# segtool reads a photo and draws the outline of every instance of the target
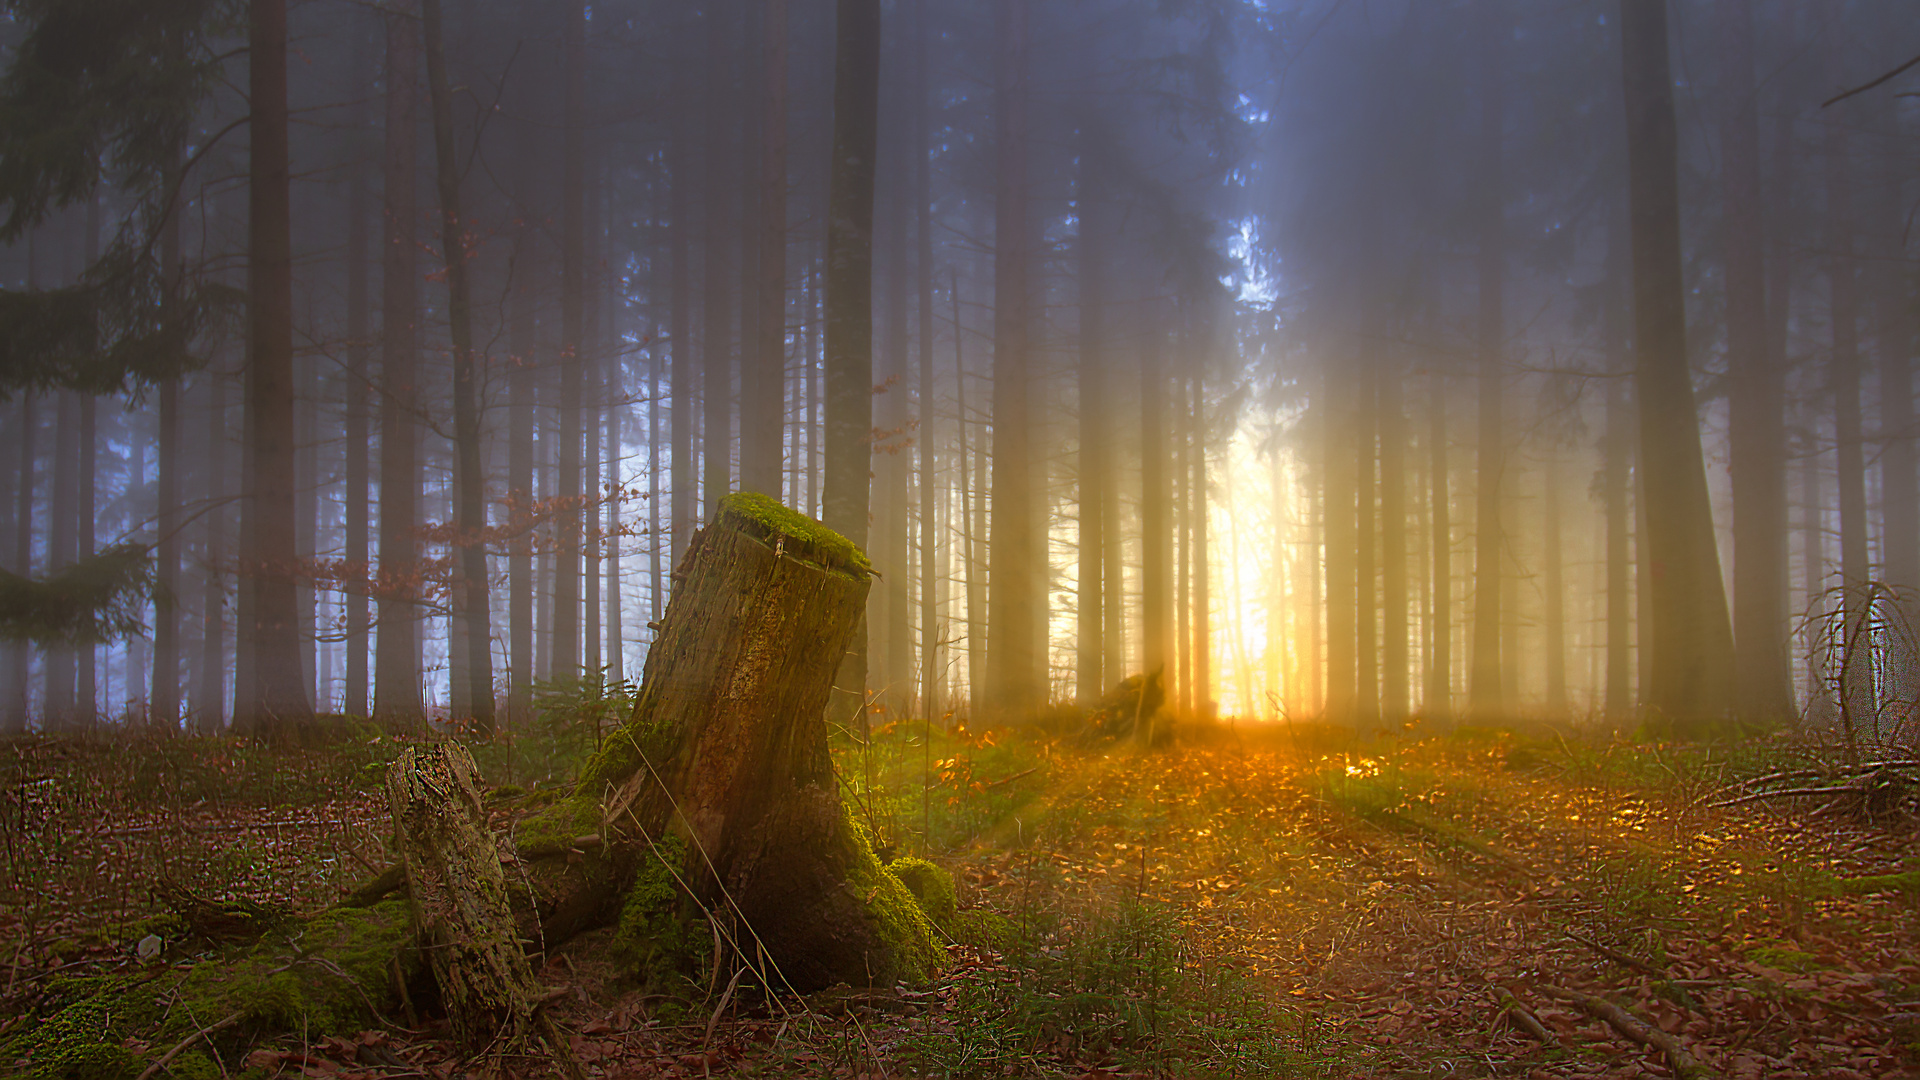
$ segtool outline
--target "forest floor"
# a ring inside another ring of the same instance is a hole
[[[1829,814],[1824,799],[1760,799],[1723,807],[1737,783],[1805,761],[1805,751],[1781,742],[1718,750],[1480,731],[1346,747],[1302,729],[1220,729],[1161,752],[1091,750],[1005,732],[951,737],[907,723],[835,747],[847,793],[884,847],[931,853],[958,876],[963,904],[1000,913],[1011,928],[990,942],[954,946],[952,968],[933,986],[769,1000],[700,985],[676,1003],[623,986],[592,934],[546,956],[542,979],[571,993],[553,1005],[593,1076],[830,1075],[842,1077],[1208,1075],[1348,1077],[1674,1076],[1671,1060],[1567,1000],[1566,990],[1625,1010],[1623,1027],[1666,1033],[1709,1074],[1735,1078],[1920,1076],[1920,844],[1904,815]],[[288,759],[229,742],[95,743],[35,740],[0,748],[0,1042],[29,1022],[58,969],[138,964],[110,928],[156,909],[148,888],[162,877],[209,896],[244,896],[317,910],[385,864],[386,813],[377,782],[393,744],[371,741]],[[264,1042],[219,1067],[237,1076],[424,1077],[460,1075],[442,1028]],[[91,935],[98,944],[77,958],[69,943]]]

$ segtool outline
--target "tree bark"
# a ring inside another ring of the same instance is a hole
[[[876,162],[881,18],[879,0],[838,0],[836,10],[833,155],[830,179],[826,253],[826,405],[823,519],[827,526],[863,549],[867,542],[870,497],[873,361],[872,295],[874,184]],[[849,648],[838,677],[834,713],[850,719],[864,707],[867,665],[864,638],[857,635]]]
[[[470,264],[460,198],[460,173],[456,157],[452,101],[441,31],[441,0],[422,0],[422,21],[431,101],[442,234],[442,248],[447,268],[449,326],[453,358],[453,389],[458,572],[455,586],[464,597],[464,622],[471,719],[479,732],[491,733],[495,726],[490,647],[491,643],[485,536],[484,477],[481,464],[477,366],[472,337]],[[577,483],[578,441],[574,447]]]
[[[253,668],[249,699],[237,702],[236,729],[277,742],[304,739],[312,727],[313,707],[301,679],[299,615],[295,574],[297,551],[295,532],[292,255],[287,93],[287,0],[251,0],[249,59],[250,135],[250,215],[249,268],[252,281],[249,406],[252,481],[246,508],[250,517],[246,571],[253,577],[251,624],[244,629],[252,644]]]
[[[421,616],[417,529],[422,478],[418,462],[419,435],[416,425],[418,331],[416,129],[420,23],[407,12],[386,15],[386,106],[383,177],[380,487],[377,590],[379,623],[376,642],[373,717],[392,733],[412,733],[424,725],[418,645]]]
[[[1731,417],[1730,427],[1734,549],[1733,609],[1739,713],[1749,722],[1778,723],[1792,712],[1785,587],[1787,558],[1786,535],[1784,384],[1767,342],[1766,241],[1760,179],[1751,0],[1717,0],[1723,80],[1721,135],[1726,212],[1724,248]]]
[[[1428,628],[1428,652],[1422,710],[1427,717],[1444,721],[1451,716],[1452,694],[1452,633],[1453,629],[1451,507],[1448,464],[1446,375],[1437,371],[1432,376],[1428,408],[1431,553],[1431,617]]]
[[[1040,532],[1034,518],[1032,441],[1027,343],[1030,299],[1028,293],[1027,64],[1029,47],[1027,0],[995,0],[994,91],[996,173],[994,203],[994,351],[992,402],[991,546],[987,630],[986,710],[998,718],[1020,718],[1046,703],[1042,673],[1046,644],[1036,639],[1037,612],[1044,608],[1044,596],[1034,589],[1035,573],[1042,557]]]
[[[1504,126],[1505,120],[1504,47],[1506,24],[1490,3],[1483,43],[1481,98],[1480,163],[1481,174],[1480,240],[1477,254],[1479,385],[1473,624],[1468,693],[1468,714],[1479,720],[1502,717],[1511,704],[1505,699],[1502,663],[1502,630],[1505,547],[1501,513],[1505,463],[1504,438],[1504,285],[1506,250],[1504,220]]]
[[[348,583],[344,591],[346,627],[345,691],[342,706],[346,715],[364,718],[370,716],[368,657],[370,613],[364,581],[370,552],[369,357],[369,254],[367,248],[369,197],[365,162],[356,155],[363,144],[356,141],[346,216],[347,361],[344,430],[345,437],[344,552]],[[355,31],[355,70],[359,86],[370,82],[370,65],[363,57],[367,47],[364,31]],[[355,102],[353,121],[356,132],[364,131],[370,122],[364,101]]]
[[[703,246],[702,355],[703,379],[702,480],[704,515],[710,517],[732,486],[732,299],[729,295],[728,222],[734,213],[729,195],[737,178],[733,134],[736,126],[730,106],[733,100],[731,4],[708,4],[704,16],[707,33],[705,106],[707,117],[704,134]],[[695,526],[702,514],[696,510]]]
[[[1407,537],[1412,526],[1407,514],[1407,441],[1403,397],[1403,375],[1397,358],[1388,359],[1381,374],[1379,394],[1381,553],[1383,610],[1381,627],[1383,668],[1381,714],[1382,723],[1391,730],[1400,730],[1410,715],[1409,600]]]
[[[755,324],[757,339],[742,355],[743,371],[751,371],[751,378],[743,376],[741,403],[741,489],[778,497],[781,491],[782,429],[786,361],[787,155],[788,133],[787,98],[787,0],[767,0],[762,9],[760,186],[757,192],[760,231],[755,294],[759,307]]]
[[[936,322],[934,313],[930,120],[929,76],[930,0],[918,0],[914,6],[915,76],[911,96],[913,127],[909,145],[914,148],[913,187],[915,205],[918,378],[918,452],[920,620],[918,702],[923,718],[931,721],[941,716],[944,694],[944,670],[939,663],[941,579],[938,563],[936,393],[934,361]]]
[[[1079,232],[1076,240],[1078,300],[1079,483],[1076,696],[1081,709],[1090,708],[1102,698],[1108,677],[1102,666],[1106,651],[1103,635],[1105,627],[1104,556],[1109,447],[1104,358],[1105,253],[1102,245],[1106,214],[1100,174],[1105,165],[1096,143],[1082,149],[1078,204]]]
[[[1667,49],[1666,0],[1622,0],[1622,57],[1627,126],[1641,462],[1658,464],[1644,470],[1646,522],[1653,568],[1652,621],[1656,641],[1645,702],[1681,734],[1702,734],[1733,705],[1735,687],[1732,633],[1721,576],[1686,349],[1675,121]]]

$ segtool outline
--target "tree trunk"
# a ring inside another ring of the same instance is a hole
[[[873,360],[872,323],[873,230],[880,54],[880,0],[837,0],[833,150],[826,246],[826,405],[823,519],[827,526],[863,549],[867,542],[870,496]],[[851,719],[864,705],[867,667],[864,635],[856,635],[841,666],[833,708],[836,716]]]
[[[1567,680],[1562,509],[1560,469],[1553,455],[1558,451],[1550,449],[1543,465],[1544,495],[1543,577],[1544,601],[1542,624],[1546,656],[1546,707],[1550,718],[1565,719],[1571,713]]]
[[[787,153],[788,129],[787,102],[787,0],[767,0],[761,10],[760,186],[756,193],[760,231],[754,293],[759,305],[755,325],[758,337],[742,354],[743,372],[741,404],[741,488],[778,498],[782,488],[782,424],[786,363]]]
[[[224,578],[226,514],[219,504],[227,495],[226,468],[226,373],[211,371],[209,381],[209,403],[204,446],[206,511],[203,525],[205,538],[205,565],[202,592],[204,626],[200,687],[195,706],[196,730],[203,735],[219,735],[225,722],[225,590]],[[365,670],[363,653],[361,671],[364,680]],[[361,704],[364,710],[364,685]]]
[[[149,728],[162,734],[177,731],[180,717],[179,572],[179,476],[180,472],[178,382],[172,379],[160,386],[157,449],[158,466],[156,491],[158,543],[156,547],[152,676],[147,719]],[[56,716],[46,718],[49,730],[57,726]]]
[[[1362,355],[1350,453],[1354,455],[1356,479],[1355,552],[1356,603],[1355,610],[1355,694],[1352,721],[1356,728],[1370,732],[1380,720],[1380,657],[1378,648],[1379,586],[1376,549],[1378,470],[1377,433],[1379,414],[1379,360],[1377,355]]]
[[[1747,721],[1774,724],[1791,714],[1791,670],[1787,653],[1789,630],[1785,607],[1786,535],[1784,384],[1767,342],[1766,242],[1761,191],[1756,94],[1753,84],[1753,35],[1751,0],[1717,0],[1723,87],[1721,134],[1726,212],[1724,243],[1727,342],[1731,414],[1730,427],[1734,549],[1733,611],[1739,714]]]
[[[1642,461],[1660,464],[1644,472],[1646,521],[1654,572],[1652,586],[1654,652],[1645,703],[1682,734],[1700,734],[1732,707],[1735,689],[1732,634],[1721,576],[1686,349],[1675,122],[1667,50],[1666,0],[1622,0],[1623,79],[1627,121],[1634,292],[1636,367]]]
[[[453,355],[453,389],[458,570],[455,586],[465,599],[465,647],[472,719],[478,731],[491,734],[495,725],[491,667],[490,616],[484,531],[486,524],[480,445],[479,391],[472,332],[470,271],[465,222],[460,205],[460,172],[456,156],[451,93],[441,32],[441,0],[423,0],[422,19],[431,102],[442,231],[442,248],[447,268],[449,328]],[[577,484],[578,440],[574,447]]]
[[[369,364],[369,254],[367,248],[369,196],[364,159],[357,159],[352,165],[346,219],[347,298],[347,361],[344,428],[345,440],[345,549],[343,555],[347,577],[345,590],[345,690],[342,708],[349,717],[369,717],[368,655],[370,616],[367,592],[363,585],[370,549]],[[366,45],[363,32],[355,32],[355,69],[362,86],[371,81],[368,63],[363,58]],[[353,120],[355,131],[364,131],[370,122],[364,101],[356,101]]]
[[[920,591],[919,690],[918,704],[923,718],[929,722],[941,716],[944,694],[944,670],[939,663],[941,580],[938,562],[936,383],[934,364],[936,325],[934,309],[930,121],[929,79],[930,1],[918,0],[914,6],[915,75],[910,97],[913,125],[909,144],[914,150],[912,186],[915,209],[918,378],[919,587]]]
[[[582,387],[586,358],[584,354],[585,206],[584,56],[585,0],[568,0],[564,12],[562,61],[564,90],[561,195],[561,325],[558,477],[554,590],[550,626],[553,644],[552,668],[555,679],[575,679],[581,675]]]
[[[1444,720],[1450,717],[1452,697],[1452,635],[1453,627],[1451,517],[1446,414],[1446,376],[1437,371],[1432,376],[1428,411],[1429,450],[1431,591],[1428,650],[1422,706],[1422,713],[1431,719]]]
[[[1099,701],[1106,687],[1107,673],[1103,670],[1105,615],[1103,559],[1106,547],[1104,533],[1110,450],[1105,388],[1104,339],[1105,270],[1101,231],[1105,226],[1105,207],[1099,178],[1103,167],[1095,145],[1082,150],[1078,206],[1079,230],[1076,243],[1078,285],[1079,513],[1078,525],[1077,700],[1083,710]]]
[[[419,54],[418,21],[401,12],[386,15],[386,118],[383,172],[381,399],[378,600],[373,717],[392,733],[413,733],[424,725],[419,649],[422,585],[418,578],[418,502],[423,481],[418,463],[419,435],[416,427],[418,320],[416,129]]]
[[[254,659],[250,698],[237,702],[236,729],[278,742],[305,738],[312,727],[313,707],[301,679],[299,610],[297,602],[294,467],[293,319],[287,92],[287,0],[251,0],[249,78],[251,112],[249,269],[252,281],[249,406],[252,479],[247,506],[250,520],[246,569],[253,579],[252,621],[246,628]]]
[[[1028,37],[1027,0],[996,0],[994,82],[995,147],[994,242],[994,351],[992,405],[991,539],[985,709],[997,718],[1019,718],[1043,706],[1046,697],[1042,674],[1046,644],[1036,639],[1037,612],[1044,610],[1045,596],[1034,591],[1035,570],[1042,558],[1041,538],[1034,516],[1033,459],[1027,345],[1029,313],[1028,272],[1027,89]]]
[[[1505,698],[1501,657],[1505,547],[1501,517],[1503,476],[1505,468],[1503,404],[1505,323],[1504,318],[1505,235],[1504,224],[1504,21],[1493,15],[1489,4],[1488,26],[1484,29],[1481,94],[1480,168],[1481,172],[1480,240],[1477,254],[1479,385],[1473,624],[1468,693],[1468,714],[1479,720],[1501,717],[1511,705]]]
[[[683,558],[699,519],[695,440],[696,415],[694,411],[696,359],[693,344],[693,317],[691,237],[695,178],[691,109],[677,110],[671,125],[669,152],[670,181],[668,234],[670,287],[669,329],[671,405],[671,507],[668,526],[670,537],[655,537],[655,544],[670,543],[670,560]],[[691,61],[683,55],[674,61],[672,76],[676,100],[690,101],[692,90]]]
[[[1389,730],[1400,730],[1410,715],[1410,657],[1407,535],[1410,529],[1406,503],[1407,484],[1407,440],[1403,401],[1403,376],[1397,358],[1387,361],[1379,386],[1381,543],[1383,613],[1381,626],[1383,667],[1381,720]]]
[[[781,984],[803,992],[843,981],[865,986],[924,976],[942,960],[932,930],[899,883],[880,868],[864,834],[841,805],[828,754],[825,710],[837,667],[859,624],[871,571],[851,542],[755,493],[725,499],[714,522],[695,537],[648,660],[633,719],[585,769],[574,796],[522,828],[522,853],[537,857],[587,847],[605,852],[564,867],[547,858],[533,875],[547,941],[608,919],[617,910],[624,885],[662,859],[701,911],[720,911],[737,948],[765,947]],[[606,838],[576,835],[606,823],[614,830]],[[629,900],[622,927],[634,926],[637,900]]]
[[[1627,378],[1630,372],[1625,329],[1626,256],[1624,235],[1616,229],[1610,233],[1607,261],[1607,295],[1602,320],[1608,369],[1603,442],[1603,490],[1605,526],[1605,716],[1618,721],[1632,713],[1632,558],[1628,512],[1631,444],[1633,426]]]
[[[704,99],[706,112],[703,205],[703,248],[702,355],[703,381],[702,478],[704,516],[710,517],[731,487],[732,421],[732,299],[729,295],[728,222],[735,212],[729,196],[736,178],[733,150],[734,116],[729,106],[733,100],[731,5],[709,4],[704,16],[707,32],[707,75]],[[696,509],[695,526],[703,515]]]
[[[1894,591],[1903,617],[1911,627],[1920,613],[1914,590],[1920,587],[1920,462],[1916,462],[1912,364],[1914,348],[1913,288],[1905,251],[1906,200],[1902,181],[1913,166],[1903,143],[1890,138],[1878,156],[1881,169],[1874,203],[1872,281],[1879,382],[1879,435],[1882,441],[1881,503],[1884,527],[1883,580]],[[1901,653],[1893,658],[1891,695],[1910,703],[1920,696],[1920,670],[1916,670],[1912,642],[1895,640],[1889,647]],[[1893,135],[1902,134],[1896,114],[1881,117]]]
[[[1213,695],[1209,515],[1209,488],[1207,456],[1207,423],[1204,372],[1196,369],[1191,379],[1191,481],[1189,495],[1192,553],[1192,673],[1191,702],[1195,716],[1206,721],[1216,714]]]
[[[1158,320],[1150,317],[1142,345],[1140,398],[1142,463],[1140,504],[1142,548],[1141,591],[1142,672],[1164,674],[1173,657],[1173,553],[1171,549],[1173,512],[1168,465],[1167,377],[1164,368],[1165,330]]]

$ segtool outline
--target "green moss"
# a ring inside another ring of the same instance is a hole
[[[945,965],[946,955],[931,921],[906,886],[882,865],[874,852],[870,835],[843,804],[843,824],[850,847],[847,886],[864,899],[873,925],[891,952],[893,970],[873,973],[877,984],[898,980],[922,983]]]
[[[685,977],[692,975],[711,960],[712,936],[706,919],[693,916],[671,868],[685,865],[686,842],[678,836],[668,836],[647,854],[626,897],[614,937],[613,953],[616,960],[647,987],[676,989]]]
[[[141,985],[141,980],[130,975],[71,980],[52,990],[56,997],[70,1001],[19,1036],[0,1046],[0,1062],[9,1065],[25,1059],[25,1075],[36,1080],[131,1080],[145,1068],[137,1057],[121,1045],[125,1032],[153,1022],[152,992],[153,984]]]
[[[1904,893],[1920,893],[1920,868],[1899,873],[1848,878],[1834,878],[1831,883],[1832,894],[1838,895],[1855,896],[1889,892]]]
[[[516,846],[522,854],[531,857],[561,853],[569,849],[573,840],[581,836],[596,834],[601,827],[601,811],[597,801],[582,794],[575,794],[559,801],[521,820],[515,828],[514,835]]]
[[[721,503],[721,513],[731,511],[765,529],[772,536],[785,536],[810,548],[815,561],[824,568],[859,575],[871,573],[871,566],[866,556],[852,541],[821,523],[790,509],[771,497],[753,492],[741,492],[727,496]]]
[[[313,958],[295,962],[287,942],[268,942],[236,959],[199,964],[180,983],[180,998],[194,1015],[218,1019],[238,1013],[241,1028],[309,1031],[315,1035],[347,1033],[381,1018],[370,1014],[369,1003],[385,1012],[394,993],[390,966],[398,956],[406,967],[418,966],[406,902],[395,898],[363,909],[331,909],[306,922],[296,941],[300,956]]]
[[[940,927],[950,929],[958,911],[957,891],[952,875],[944,869],[925,859],[911,856],[903,856],[888,864],[886,869],[908,889],[930,920]]]

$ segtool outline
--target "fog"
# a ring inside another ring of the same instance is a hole
[[[1920,688],[1911,626],[1920,604],[1920,466],[1915,463],[1916,217],[1920,27],[1901,3],[1126,0],[652,2],[165,0],[128,26],[93,26],[57,5],[10,4],[0,94],[0,561],[0,728],[285,733],[343,714],[388,727],[530,725],[544,688],[640,678],[679,563],[724,494],[770,494],[860,543],[876,569],[864,629],[839,677],[851,714],[982,725],[1088,707],[1126,676],[1161,671],[1176,716],[1385,729],[1534,719],[1702,729],[1798,720],[1903,735]]]

